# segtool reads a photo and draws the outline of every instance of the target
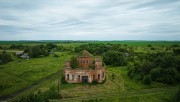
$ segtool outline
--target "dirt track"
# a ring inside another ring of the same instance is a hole
[[[10,95],[0,96],[0,102],[8,101],[9,100],[16,97],[18,95],[33,88],[36,88],[38,85],[39,84],[52,78],[59,74],[60,76],[60,72],[57,72],[51,75],[41,79],[37,81],[31,85],[30,85],[26,87],[11,94]]]

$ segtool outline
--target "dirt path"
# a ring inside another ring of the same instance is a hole
[[[7,101],[11,99],[14,98],[18,95],[31,89],[34,88],[38,87],[38,83],[39,84],[46,81],[51,79],[57,75],[60,75],[60,72],[57,72],[51,75],[41,79],[37,81],[31,85],[24,88],[9,95],[1,96],[0,97],[0,102],[4,101],[2,102]]]

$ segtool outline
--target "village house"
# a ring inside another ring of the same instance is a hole
[[[24,54],[20,56],[20,58],[27,59],[29,59],[29,57],[28,53],[24,53]]]
[[[27,53],[21,52],[17,52],[14,54],[18,57],[25,59],[29,59],[29,54]]]
[[[103,62],[101,58],[101,57],[94,56],[87,51],[85,50],[82,51],[78,54],[77,59],[78,67],[76,68],[72,68],[71,65],[71,61],[66,61],[64,67],[64,71],[65,81],[67,81],[69,83],[93,83],[91,82],[95,81],[99,83],[101,83],[105,78],[105,64],[103,64]]]

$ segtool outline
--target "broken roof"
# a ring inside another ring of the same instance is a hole
[[[78,55],[78,57],[92,57],[93,55],[86,50],[81,51]]]

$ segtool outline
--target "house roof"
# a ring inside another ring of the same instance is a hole
[[[81,51],[78,55],[78,57],[92,57],[93,55],[86,50]]]
[[[28,57],[30,56],[26,53],[25,53],[19,57],[24,58]]]
[[[16,52],[16,55],[22,55],[24,53],[22,52]]]

